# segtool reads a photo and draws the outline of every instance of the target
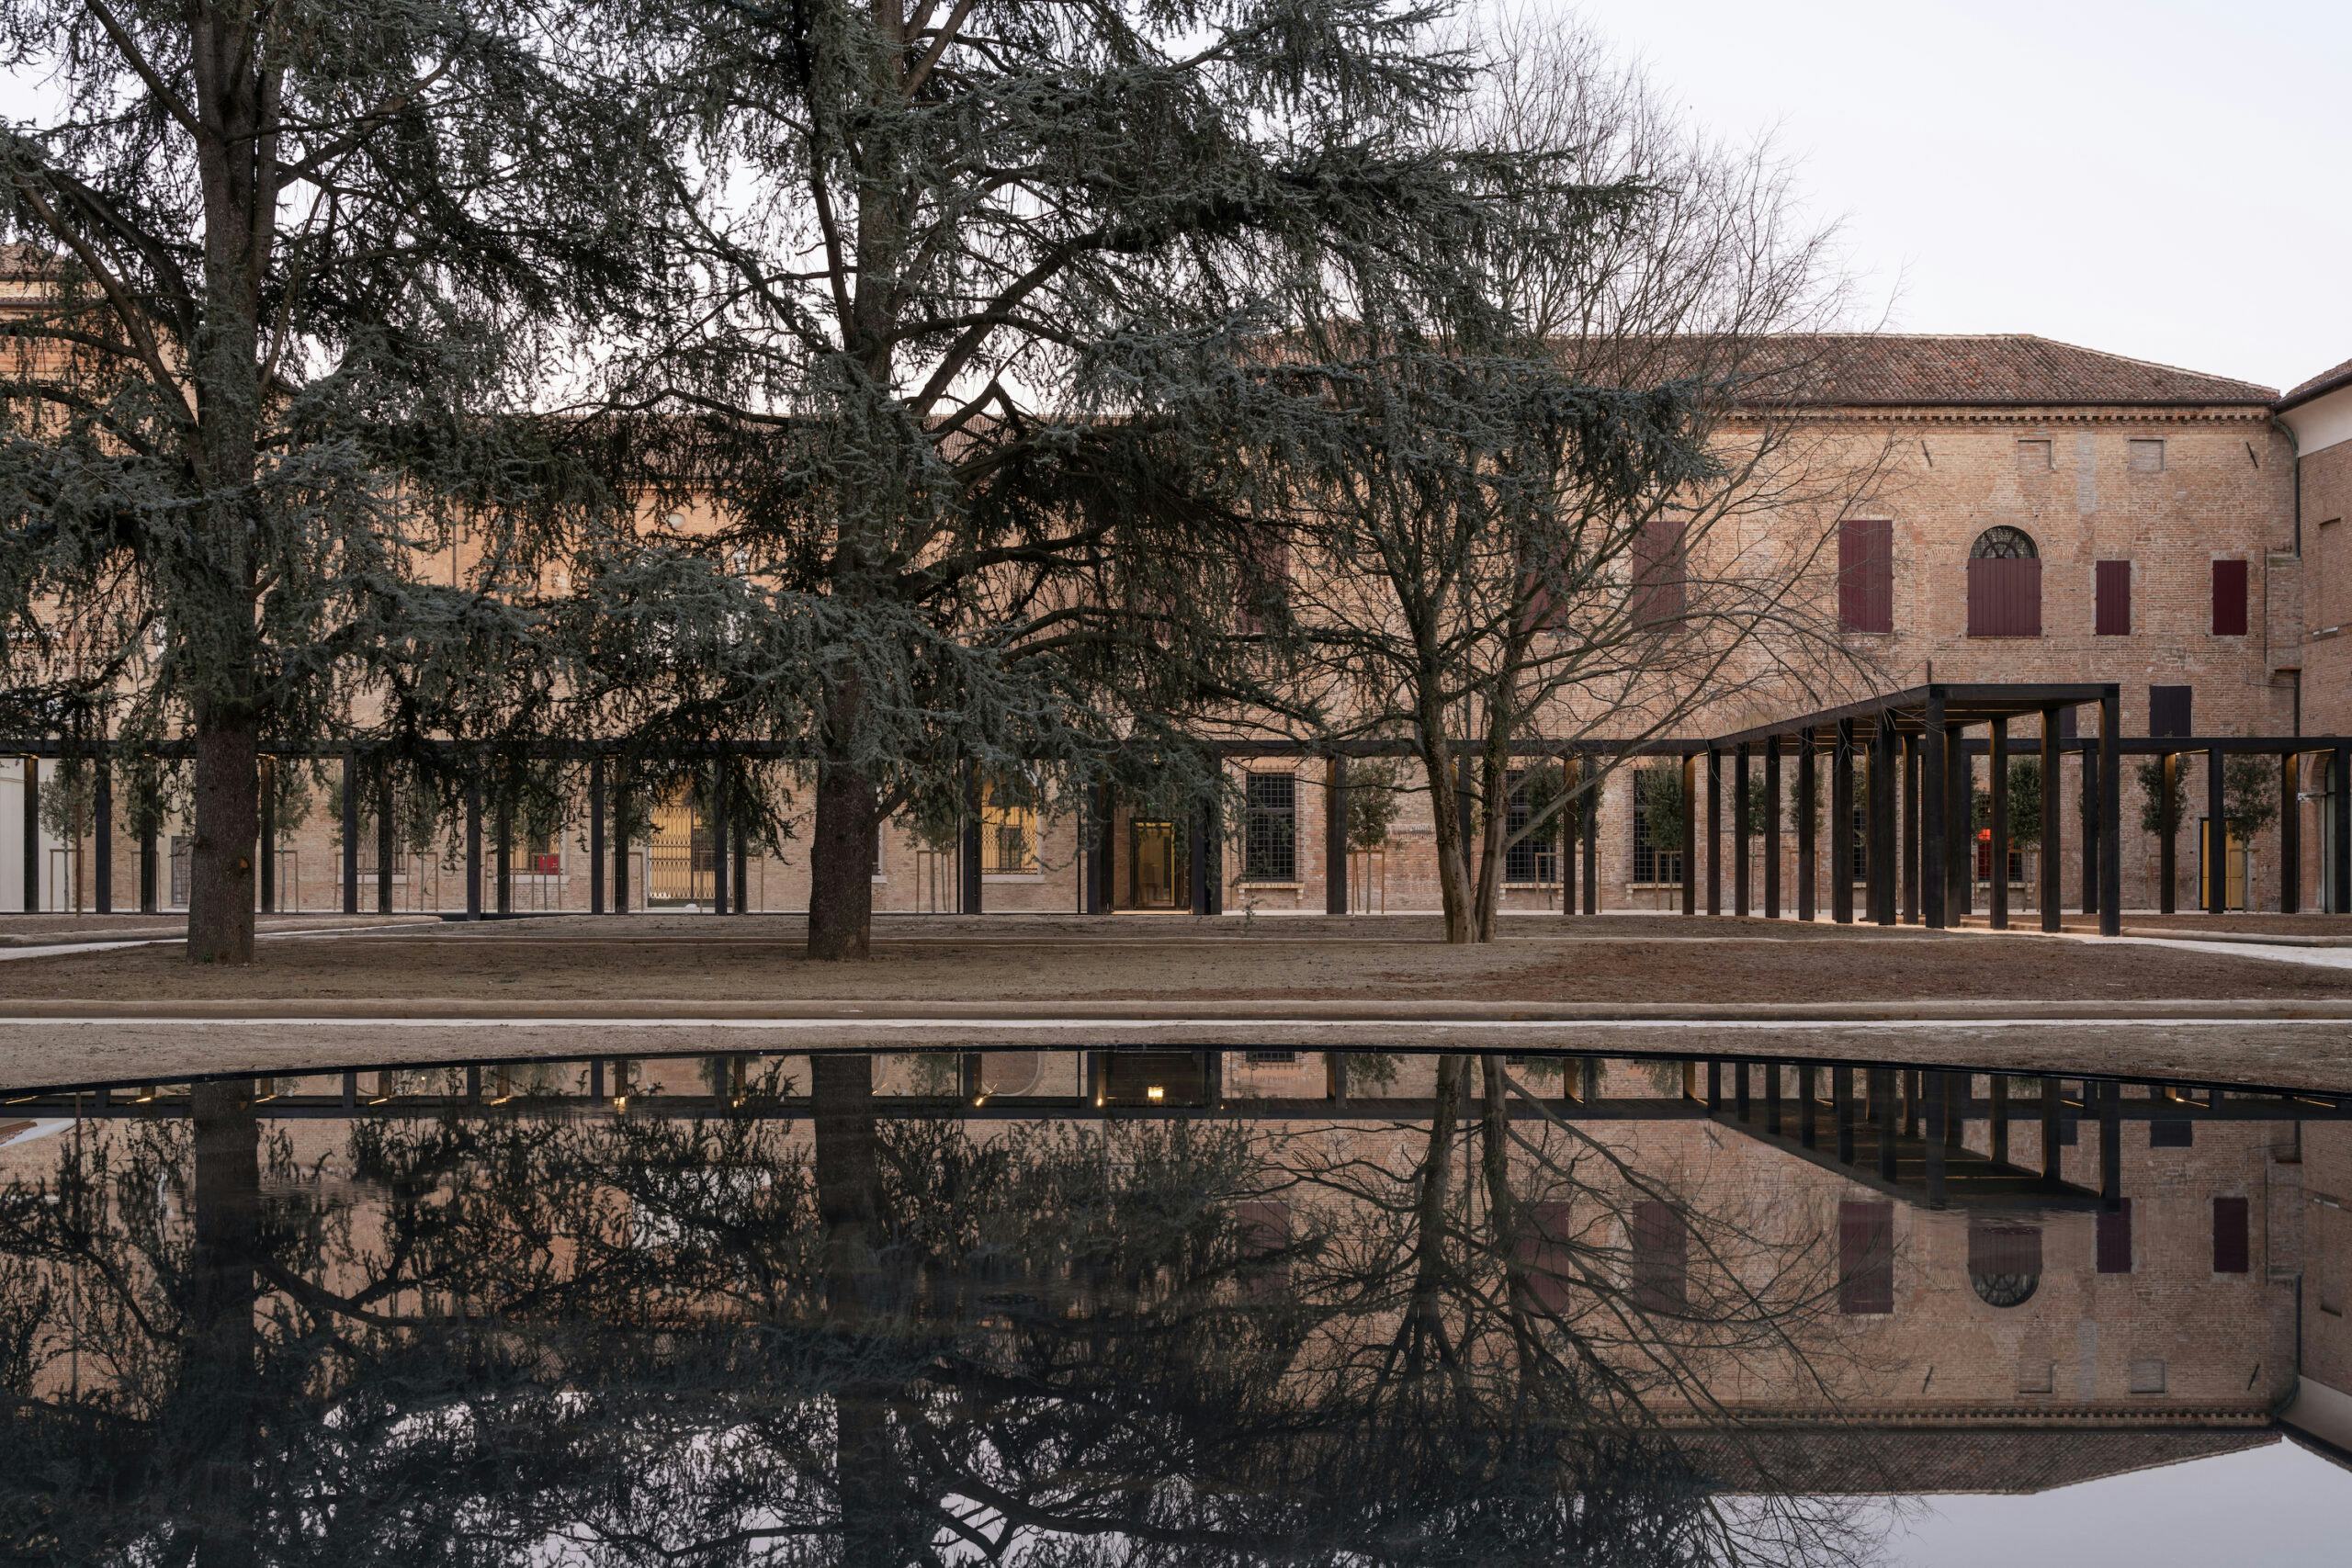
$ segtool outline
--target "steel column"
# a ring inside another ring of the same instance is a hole
[[[629,849],[632,825],[630,813],[631,795],[625,771],[613,784],[614,850],[613,867],[613,913],[625,916],[629,912]]]
[[[1951,1097],[1948,1073],[1932,1069],[1926,1074],[1925,1091],[1927,1120],[1924,1136],[1923,1182],[1927,1205],[1933,1210],[1947,1207],[1947,1138],[1951,1124]]]
[[[2041,1094],[2040,1107],[2042,1179],[2046,1184],[2056,1186],[2063,1180],[2062,1106],[2060,1081],[2055,1077],[2044,1077],[2040,1079]]]
[[[724,757],[713,760],[710,795],[711,833],[714,861],[713,886],[713,913],[723,916],[729,912],[733,889],[730,885],[731,857],[730,832],[731,786]]]
[[[1766,917],[1777,919],[1781,913],[1781,741],[1774,736],[1765,740],[1763,776],[1766,814],[1763,847],[1763,894]]]
[[[1336,753],[1328,760],[1327,770],[1325,855],[1326,914],[1344,916],[1350,913],[1348,824],[1349,807],[1345,758]]]
[[[2101,902],[2101,879],[2100,873],[2102,835],[2099,830],[2099,772],[2096,741],[2077,747],[2079,775],[2079,823],[2081,837],[2081,905],[2086,915],[2098,914]]]
[[[1869,769],[1867,883],[1871,919],[1882,926],[1891,926],[1896,922],[1896,754],[1891,714],[1882,713],[1873,729]]]
[[[2165,751],[2160,758],[2158,773],[2160,795],[2158,808],[2160,850],[2159,911],[2167,915],[2176,912],[2178,753]]]
[[[1949,901],[1944,883],[1949,869],[1947,807],[1949,798],[1941,784],[1949,770],[1945,755],[1949,741],[1941,694],[1930,692],[1921,739],[1922,797],[1921,806],[1919,897],[1924,925],[1940,930],[1949,924]]]
[[[1606,799],[1606,775],[1595,766],[1589,787],[1581,799],[1578,818],[1582,840],[1581,871],[1584,914],[1596,916],[1600,911],[1600,886],[1598,847],[1599,818]],[[1587,771],[1589,764],[1579,763],[1579,776]],[[1566,891],[1564,886],[1564,903]]]
[[[1990,726],[1988,790],[1990,800],[1990,867],[1989,918],[1993,930],[2008,929],[2008,885],[2007,872],[2009,834],[2007,783],[2007,737],[2006,717],[1995,717]]]
[[[1708,837],[1707,855],[1708,875],[1707,912],[1711,917],[1722,914],[1721,816],[1721,771],[1719,752],[1712,748],[1706,753],[1706,786]]]
[[[1687,918],[1696,913],[1697,852],[1695,824],[1696,757],[1686,753],[1680,760],[1682,912]]]
[[[1743,918],[1752,913],[1750,861],[1753,834],[1750,807],[1752,776],[1750,747],[1743,742],[1735,750],[1736,799],[1734,832],[1735,847],[1735,913]]]
[[[1817,1068],[1809,1065],[1798,1067],[1799,1137],[1802,1146],[1809,1149],[1817,1147],[1818,1140],[1817,1089]]]
[[[1809,730],[1798,738],[1796,793],[1797,859],[1796,912],[1799,921],[1810,923],[1815,917],[1818,865],[1817,845],[1818,810],[1815,750]]]
[[[2063,858],[2063,811],[2060,807],[2061,744],[2059,710],[2052,706],[2041,711],[2041,813],[2039,874],[2040,924],[2045,933],[2061,931],[2063,915],[2060,870]]]
[[[356,756],[347,749],[341,760],[340,883],[342,913],[350,917],[358,914],[359,781]]]
[[[590,759],[588,777],[589,814],[590,911],[594,916],[605,913],[606,893],[606,820],[607,804],[605,760],[601,755]]]
[[[2120,1083],[2110,1082],[2102,1087],[2099,1100],[2099,1121],[2101,1190],[2102,1205],[2111,1212],[2120,1207],[2121,1195]]]
[[[481,861],[482,833],[481,787],[478,779],[469,778],[466,786],[464,807],[465,865],[464,870],[465,917],[469,920],[481,920],[482,914]]]
[[[378,806],[376,822],[377,845],[376,899],[378,914],[390,914],[393,908],[393,873],[397,826],[393,765],[390,759],[379,759],[377,768]]]
[[[985,856],[984,793],[977,764],[967,758],[963,765],[963,814],[957,839],[958,849],[956,871],[958,913],[967,915],[977,915],[985,911],[984,865]]]
[[[259,786],[259,877],[260,907],[263,913],[275,913],[277,907],[275,758],[258,758],[257,773]]]
[[[1832,1093],[1838,1158],[1841,1164],[1851,1165],[1856,1156],[1855,1116],[1852,1066],[1839,1065],[1831,1068]]]
[[[2207,826],[2204,837],[2205,908],[2208,913],[2219,915],[2228,911],[2228,826],[2226,812],[2225,753],[2217,746],[2207,750]]]
[[[1828,871],[1833,919],[1838,924],[1849,924],[1853,921],[1852,873],[1854,859],[1854,829],[1852,807],[1855,728],[1852,719],[1838,719],[1836,725],[1831,794],[1827,815],[1830,826]]]
[[[2110,687],[2101,698],[2101,730],[2098,747],[2100,780],[2099,794],[2100,933],[2113,936],[2120,933],[2120,783],[2119,743],[2120,732],[2120,693]]]
[[[112,765],[110,756],[103,747],[93,759],[94,779],[94,886],[95,912],[101,915],[113,914],[113,827]]]
[[[493,897],[496,912],[503,916],[512,912],[512,803],[506,789],[502,787],[493,808],[492,837]]]
[[[1966,744],[1964,727],[1956,726],[1945,750],[1948,769],[1947,846],[1951,863],[1945,885],[1952,905],[1948,923],[1952,929],[1962,926],[1973,908],[1973,761]]]
[[[159,907],[159,861],[160,804],[157,789],[142,783],[138,789],[135,807],[138,834],[139,874],[139,908],[141,914],[154,914]]]
[[[22,908],[27,914],[40,911],[40,761],[28,755],[21,762],[21,859],[20,865]]]
[[[2301,852],[2300,755],[2290,751],[2280,755],[2281,795],[2280,799],[2280,907],[2282,913],[2298,913],[2301,902]]]
[[[1902,920],[1916,925],[1921,921],[1921,887],[1920,793],[1921,764],[1919,737],[1906,735],[1901,738],[1903,780],[1902,865]]]

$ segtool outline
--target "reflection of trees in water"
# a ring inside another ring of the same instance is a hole
[[[974,1558],[1048,1564],[1302,1562],[1675,1563],[1834,1554],[1836,1521],[1783,1505],[1731,1510],[1651,1412],[1659,1394],[1686,1396],[1715,1357],[1802,1358],[1806,1292],[1753,1231],[1694,1220],[1685,1304],[1662,1349],[1603,1243],[1571,1226],[1529,1248],[1526,1217],[1621,1211],[1631,1172],[1567,1129],[1509,1118],[1500,1066],[1447,1062],[1437,1125],[1410,1129],[1419,1157],[1391,1169],[1211,1122],[989,1125],[877,1120],[863,1059],[820,1059],[813,1134],[771,1120],[464,1118],[353,1122],[336,1161],[305,1168],[230,1089],[199,1089],[189,1122],[96,1123],[62,1143],[54,1178],[0,1196],[1,1545],[32,1560],[162,1562],[913,1562]],[[1719,1258],[1742,1282],[1723,1286],[1700,1260]]]

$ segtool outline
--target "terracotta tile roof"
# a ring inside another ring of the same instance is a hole
[[[1812,334],[1782,340],[1792,357],[1784,367],[1758,378],[1770,401],[1857,406],[2268,405],[2277,396],[2275,389],[2081,347],[2029,334]]]
[[[2352,359],[2348,359],[2290,389],[2278,400],[2276,406],[2283,411],[2352,383]]]
[[[2044,1427],[1908,1427],[1899,1425],[1767,1431],[1686,1439],[1686,1452],[1721,1488],[1828,1495],[2045,1492],[2089,1481],[2264,1447],[2282,1440],[2276,1427],[2201,1427],[2164,1425],[2118,1428],[2064,1425]]]

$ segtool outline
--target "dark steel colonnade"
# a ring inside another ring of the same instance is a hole
[[[1553,840],[1563,915],[1600,913],[1597,795],[1611,764],[1659,758],[1679,766],[1682,807],[1679,905],[1682,914],[1783,915],[1816,919],[1825,874],[1832,922],[1952,928],[1972,913],[1974,759],[1988,761],[1991,925],[2009,928],[2007,856],[2013,839],[2007,764],[2019,757],[2049,759],[2040,796],[2038,918],[2043,931],[2059,931],[2067,904],[2060,874],[2069,814],[2080,840],[2082,878],[2073,905],[2109,935],[2120,931],[2121,770],[2125,758],[2155,759],[2164,783],[2158,811],[2159,910],[2175,911],[2177,863],[2177,784],[2184,759],[2204,756],[2209,802],[2223,799],[2226,760],[2238,754],[2275,759],[2279,772],[2280,909],[2302,911],[2301,800],[2306,758],[2324,758],[2330,781],[2328,913],[2352,912],[2352,737],[2123,737],[2117,684],[1932,683],[1707,739],[1524,741],[1513,757],[1560,762],[1576,806]],[[264,757],[265,779],[280,759],[331,760],[340,767],[340,911],[362,913],[361,806],[375,797],[374,913],[394,913],[394,763],[356,750],[279,746]],[[625,750],[594,744],[542,743],[524,749],[532,759],[583,765],[591,914],[628,914],[646,892],[631,886],[628,840],[612,824],[634,819]],[[121,743],[46,739],[0,743],[0,754],[22,757],[23,908],[38,908],[43,765],[78,757],[93,774],[94,914],[113,914],[114,773],[126,753]],[[1267,757],[1322,762],[1325,913],[1351,913],[1347,805],[1351,761],[1410,754],[1401,743],[1202,742],[1227,762]],[[794,758],[783,742],[699,746],[708,770],[711,910],[742,914],[752,903],[749,836],[730,798],[733,762]],[[462,786],[462,911],[468,920],[513,914],[513,809],[502,798],[485,814],[482,772]],[[1078,833],[1074,910],[1105,914],[1115,907],[1116,802],[1107,783],[1090,791]],[[1183,828],[1188,887],[1178,906],[1202,917],[1224,912],[1223,829],[1214,802],[1193,812]],[[985,912],[978,774],[954,851],[956,912]],[[140,912],[159,908],[159,811],[144,801],[135,810]],[[1783,804],[1792,783],[1795,858],[1792,889],[1782,866]],[[259,908],[277,910],[277,855],[259,855]],[[2203,906],[2219,914],[2229,901],[2227,871],[2209,863]],[[1724,773],[1732,773],[1731,887],[1724,888]],[[444,740],[428,747],[455,768],[483,749]],[[2068,813],[2061,781],[2066,756],[2078,760],[2076,808]],[[262,842],[274,844],[273,791],[262,790]],[[2096,734],[2080,734],[2083,709],[2097,710]],[[1749,870],[1756,838],[1763,847],[1760,880]],[[1826,756],[1829,801],[1819,798]],[[153,754],[185,757],[184,744]]]

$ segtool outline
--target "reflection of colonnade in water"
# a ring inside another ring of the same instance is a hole
[[[1731,1284],[1773,1292],[1806,1343],[1797,1358],[1749,1343],[1698,1345],[1656,1396],[1671,1420],[1713,1420],[1726,1412],[1785,1421],[1940,1419],[1985,1425],[2261,1427],[2296,1391],[2299,1366],[2345,1387],[2344,1280],[2352,1265],[2334,1195],[2352,1164],[2352,1136],[2335,1102],[2231,1091],[1882,1068],[1531,1056],[1509,1058],[1517,1212],[1499,1242],[1539,1306],[1576,1322],[1596,1268],[1616,1281],[1605,1314],[1654,1313],[1664,1322]],[[913,1054],[874,1058],[875,1112],[911,1123],[959,1120],[984,1146],[1054,1122],[1237,1124],[1250,1133],[1270,1176],[1241,1217],[1275,1251],[1295,1234],[1349,1235],[1367,1193],[1329,1173],[1361,1167],[1406,1183],[1427,1147],[1438,1063],[1426,1055],[1267,1051]],[[784,1148],[807,1141],[808,1058],[726,1055],[396,1069],[261,1079],[254,1111],[298,1160],[347,1164],[353,1127],[439,1116],[778,1122]],[[84,1137],[172,1113],[187,1090],[159,1086],[79,1096]],[[38,1174],[54,1139],[25,1139],[71,1102],[51,1098],[14,1107],[19,1134],[0,1146],[0,1171]]]

